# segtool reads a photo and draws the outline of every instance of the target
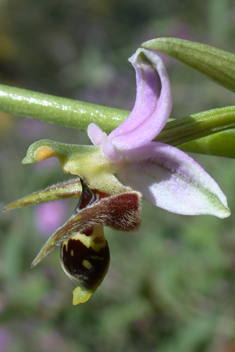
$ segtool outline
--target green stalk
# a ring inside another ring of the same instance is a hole
[[[214,109],[175,119],[168,122],[163,130],[154,140],[159,141],[176,146],[189,142],[196,139],[211,135],[212,134],[235,128],[235,106],[226,106],[228,107]]]
[[[85,131],[91,122],[95,123],[108,134],[119,125],[128,116],[129,111],[98,105],[50,95],[29,91],[28,90],[0,85],[0,110],[11,114],[23,116],[39,120]],[[163,130],[155,140],[176,146],[185,151],[229,157],[235,158],[235,106],[226,107],[207,111],[169,121]]]
[[[24,89],[6,86],[0,84],[0,110],[14,115],[18,115],[34,119],[85,131],[90,123],[93,122],[99,125],[104,131],[108,133],[115,128],[128,116],[129,112],[122,110],[84,102],[31,91]]]
[[[185,151],[190,152],[234,158],[235,158],[235,105],[222,108],[214,109],[179,118],[168,122],[163,130],[154,140],[158,141],[176,146]]]

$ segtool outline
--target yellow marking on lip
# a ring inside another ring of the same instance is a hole
[[[70,255],[71,253],[72,258],[74,255],[74,250],[72,249]]]
[[[95,225],[94,230],[91,236],[88,236],[79,232],[76,233],[63,243],[66,245],[66,251],[67,249],[68,241],[71,240],[79,240],[82,244],[88,248],[92,247],[91,248],[98,252],[103,248],[106,246],[106,241],[104,236],[103,227],[104,226],[96,226]],[[98,242],[97,240],[98,237]]]
[[[42,146],[44,147],[41,147],[36,150],[34,155],[35,161],[40,161],[44,160],[53,156],[55,156],[55,154],[51,147],[46,146]]]
[[[104,260],[104,258],[102,257],[97,256],[93,256],[91,255],[90,257],[95,260]]]
[[[92,264],[87,260],[83,260],[82,263],[82,264],[85,268],[90,269],[92,268]]]
[[[68,250],[68,243],[69,239],[68,239],[64,241],[63,244],[63,249],[65,246],[66,253]]]

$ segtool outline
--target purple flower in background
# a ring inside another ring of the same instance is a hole
[[[35,140],[35,138],[39,138],[48,130],[48,126],[47,123],[35,120],[31,120],[26,118],[20,121],[18,125],[18,131],[20,136],[25,140],[26,138],[29,140]]]
[[[10,344],[12,340],[12,337],[10,331],[6,328],[2,326],[0,326],[0,352],[5,352],[9,351]]]
[[[51,331],[45,335],[40,342],[41,348],[42,350],[46,352],[57,351],[65,351],[66,347],[65,346],[65,342],[62,337],[58,332],[54,331]]]
[[[168,76],[162,60],[154,52],[144,49],[139,49],[129,60],[136,70],[137,92],[135,105],[131,113],[124,122],[107,136],[98,126],[92,123],[88,128],[88,133],[93,144],[100,145],[104,156],[115,167],[115,177],[123,184],[141,192],[144,198],[159,207],[175,213],[189,215],[210,214],[223,218],[230,215],[226,198],[217,184],[205,171],[202,167],[184,152],[170,145],[152,141],[164,127],[170,114],[172,106],[171,90]]]
[[[65,221],[66,217],[66,211],[67,207],[65,203],[66,202],[51,202],[49,203],[39,204],[35,209],[35,219],[37,227],[41,234],[45,237],[47,237],[53,232]]]

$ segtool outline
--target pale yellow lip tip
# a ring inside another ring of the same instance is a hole
[[[76,304],[84,303],[88,301],[93,292],[91,291],[86,290],[79,286],[75,288],[73,292],[73,305],[78,305]]]

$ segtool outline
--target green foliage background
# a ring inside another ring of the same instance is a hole
[[[216,180],[227,195],[232,214],[227,220],[221,220],[207,216],[187,217],[171,214],[144,202],[142,213],[142,226],[139,231],[127,234],[106,229],[111,255],[111,265],[107,277],[94,296],[84,305],[72,306],[72,291],[75,287],[64,274],[59,263],[59,251],[55,251],[34,269],[30,271],[30,264],[46,239],[39,234],[35,219],[35,208],[27,208],[0,214],[0,351],[25,352],[58,351],[101,352],[143,352],[202,352],[234,352],[235,348],[235,196],[234,188],[235,166],[234,160],[194,155],[195,157]],[[143,41],[158,37],[173,36],[202,42],[234,52],[235,14],[235,3],[227,0],[206,0],[202,1],[160,0],[86,0],[6,0],[0,2],[0,79],[2,83],[53,94],[131,110],[135,97],[135,81],[134,72],[127,60]],[[56,163],[40,165],[21,165],[21,161],[25,155],[28,145],[38,139],[47,138],[64,142],[84,144],[89,142],[84,133],[0,113],[0,208],[14,200],[51,184],[68,178]],[[234,97],[232,93],[168,58],[164,57],[172,85],[174,103],[172,117],[182,116],[204,110],[234,104]],[[67,217],[72,212],[76,204],[76,199],[66,203]]]

